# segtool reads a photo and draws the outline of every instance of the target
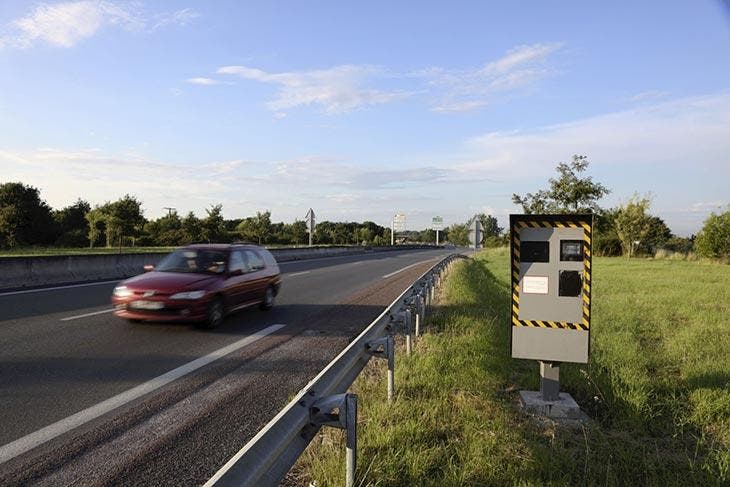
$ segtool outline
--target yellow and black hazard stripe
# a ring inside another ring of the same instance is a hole
[[[588,215],[511,215],[510,220],[511,246],[511,279],[512,291],[511,314],[512,326],[551,328],[581,330],[589,330],[590,326],[591,304],[592,239],[592,216]],[[584,229],[583,249],[584,277],[582,295],[582,321],[578,323],[532,320],[519,320],[519,313],[520,245],[520,230],[527,228],[580,228]]]

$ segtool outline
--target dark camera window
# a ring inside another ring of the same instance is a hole
[[[545,241],[520,241],[520,258],[521,262],[549,262],[549,242]]]
[[[580,271],[559,271],[559,296],[576,297],[581,294],[582,282],[582,276]]]
[[[561,261],[583,261],[583,242],[579,240],[561,240],[560,245],[561,245],[560,258]]]

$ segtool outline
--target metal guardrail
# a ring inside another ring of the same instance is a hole
[[[394,393],[394,333],[402,332],[405,336],[407,354],[411,354],[414,332],[417,337],[444,273],[449,269],[454,260],[464,256],[451,254],[429,269],[396,299],[354,340],[313,379],[255,436],[203,486],[274,486],[278,485],[323,425],[347,430],[346,483],[348,487],[354,485],[356,454],[357,395],[345,393],[372,356],[388,360],[388,401],[392,401]]]

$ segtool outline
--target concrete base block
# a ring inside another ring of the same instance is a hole
[[[542,399],[539,391],[519,391],[522,408],[527,412],[542,416],[558,419],[582,419],[582,414],[579,406],[569,393],[559,393],[559,401],[546,401]]]

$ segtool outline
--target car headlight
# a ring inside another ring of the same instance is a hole
[[[113,294],[115,297],[122,298],[129,297],[133,295],[133,291],[122,285],[123,286],[118,286],[114,288]]]
[[[196,291],[182,292],[174,294],[169,299],[190,299],[188,300],[198,299],[202,297],[207,293],[203,290],[198,290]]]

